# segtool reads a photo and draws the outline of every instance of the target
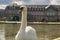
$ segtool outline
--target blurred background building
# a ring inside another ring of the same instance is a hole
[[[27,13],[27,20],[30,22],[59,22],[60,20],[60,6],[58,5],[27,5],[27,10],[28,8]],[[0,9],[0,20],[15,21],[21,21],[21,14],[20,9],[20,5],[14,4],[6,6],[6,8],[4,9]]]

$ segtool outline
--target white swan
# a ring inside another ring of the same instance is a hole
[[[37,40],[36,30],[30,26],[27,26],[27,7],[25,5],[21,5],[22,13],[22,21],[21,19],[22,23],[21,21],[21,26],[15,38],[15,40]]]
[[[60,40],[60,37],[56,38],[52,40]]]

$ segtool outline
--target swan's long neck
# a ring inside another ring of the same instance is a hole
[[[22,11],[22,18],[21,23],[22,21],[21,25],[22,26],[20,27],[25,29],[27,25],[27,8],[25,6]]]

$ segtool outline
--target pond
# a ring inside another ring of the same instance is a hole
[[[27,24],[30,26],[31,26],[36,29],[37,33],[38,40],[51,40],[55,38],[60,37],[60,25],[58,24],[35,24],[31,23],[33,24],[29,23]],[[3,35],[6,35],[2,38],[5,38],[7,40],[14,40],[15,36],[18,31],[20,27],[20,23],[3,23],[5,24],[1,23],[0,24],[0,30],[4,31],[2,32],[0,31],[3,37]],[[6,33],[3,33],[4,32]]]

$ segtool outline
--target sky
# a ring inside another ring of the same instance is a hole
[[[56,5],[60,5],[60,0],[52,0],[51,3],[51,4]]]
[[[22,1],[29,5],[31,4],[38,5],[43,5],[54,4],[58,4],[56,5],[60,4],[60,0],[0,0],[0,5],[6,5],[12,3],[10,2],[18,1],[16,2]]]
[[[14,2],[18,2],[22,1],[23,2],[27,5],[48,5],[50,2],[50,0],[0,0],[0,9],[5,9],[7,5],[8,5]]]
[[[49,0],[0,0],[0,4],[5,4],[3,5],[9,4],[14,1],[18,1],[16,2],[22,1],[26,3],[27,4],[47,4],[51,1]]]
[[[6,6],[7,5],[8,5],[15,1],[18,2],[22,1],[23,2],[28,5],[50,5],[48,4],[55,5],[60,5],[60,0],[0,0],[0,8],[5,8]]]

